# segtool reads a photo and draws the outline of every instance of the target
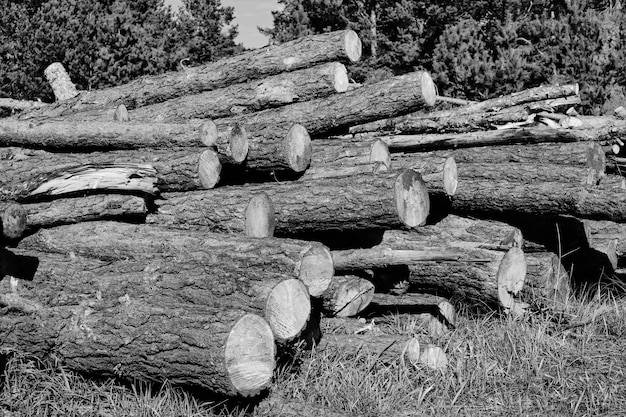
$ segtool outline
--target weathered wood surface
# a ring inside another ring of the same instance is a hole
[[[159,191],[185,191],[212,188],[220,179],[221,167],[218,155],[210,147],[198,147],[159,149],[149,148],[138,150],[129,150],[81,153],[53,153],[40,150],[8,147],[0,149],[0,171],[7,174],[0,179],[0,198],[11,197],[15,192],[29,190],[39,184],[56,177],[65,170],[88,166],[100,166],[132,164],[137,165],[148,165]],[[90,189],[105,189],[103,184],[94,184]],[[121,183],[117,186],[121,189],[126,183]]]
[[[27,228],[27,211],[22,205],[16,203],[12,204],[4,204],[0,206],[1,222],[0,242],[2,242],[2,237],[5,237],[9,239],[17,239],[21,237]]]
[[[563,306],[567,301],[572,292],[571,280],[567,270],[563,265],[560,258],[556,254],[549,252],[535,252],[526,254],[527,271],[525,284],[521,294],[522,298],[531,302],[556,307]]]
[[[216,121],[218,127],[238,122],[244,124],[249,130],[251,137],[284,137],[294,123],[302,124],[311,135],[320,137],[351,125],[431,106],[435,103],[435,87],[428,72],[418,71],[365,86],[347,92],[309,101],[287,105],[279,108],[263,110],[256,113],[223,119]]]
[[[33,109],[47,106],[49,104],[42,102],[38,101],[18,100],[13,99],[9,98],[0,98],[0,109],[6,109],[14,112],[21,111],[25,111]]]
[[[167,257],[177,259],[191,259],[207,265],[217,264],[224,268],[222,275],[228,273],[228,268],[232,268],[231,273],[261,272],[269,275],[268,280],[274,280],[273,276],[300,279],[306,284],[313,295],[318,295],[326,290],[331,281],[334,271],[330,252],[320,243],[293,240],[268,238],[256,239],[245,236],[227,235],[191,230],[182,231],[162,229],[158,227],[146,225],[135,225],[111,222],[90,222],[44,230],[20,242],[21,247],[36,250],[52,251],[65,254],[73,253],[96,258],[121,260],[130,258],[138,260],[152,260]]]
[[[63,101],[74,97],[79,94],[77,89],[63,65],[58,62],[56,62],[49,65],[44,71],[45,77],[53,91],[57,101]]]
[[[614,269],[617,269],[619,265],[626,261],[626,225],[622,223],[618,223],[607,221],[603,221],[583,220],[583,224],[589,247],[602,253],[606,254]]]
[[[62,150],[72,152],[87,150],[102,150],[150,148],[188,147],[209,146],[214,145],[217,138],[217,131],[213,122],[208,121],[199,125],[183,124],[132,123],[110,122],[93,122],[89,123],[58,121],[39,123],[9,119],[0,119],[0,146],[13,146],[44,149]]]
[[[420,173],[426,184],[431,195],[438,197],[445,197],[452,196],[456,193],[456,189],[458,185],[458,177],[456,160],[452,156],[442,157],[423,156],[421,153],[412,153],[408,154],[392,154],[392,163],[394,168],[411,169]]]
[[[22,119],[67,118],[71,115],[84,111],[113,108],[122,102],[129,110],[139,107],[186,95],[193,94],[284,72],[312,66],[320,63],[339,60],[358,61],[361,55],[361,43],[356,32],[349,30],[344,30],[305,37],[275,46],[252,50],[202,65],[160,75],[146,76],[119,86],[85,92],[65,102],[23,115]],[[73,118],[80,119],[79,114]]]
[[[356,276],[335,276],[331,282],[328,289],[321,295],[322,303],[322,308],[325,314],[329,316],[340,317],[349,317],[354,316],[365,309],[371,301],[374,294],[375,287],[370,281]]]
[[[612,141],[614,137],[623,135],[620,129],[610,128],[604,128],[594,129],[590,128],[564,129],[554,129],[546,127],[533,127],[529,128],[508,129],[465,133],[430,134],[412,135],[391,135],[378,137],[388,145],[391,152],[398,152],[405,151],[412,152],[445,149],[453,149],[459,147],[467,147],[501,145],[521,144],[586,142],[593,141],[604,143]]]
[[[168,301],[155,303],[149,297],[131,296],[120,293],[118,298],[108,296],[121,283],[102,278],[91,283],[83,283],[83,274],[62,276],[72,281],[60,282],[57,289],[54,282],[44,281],[46,275],[38,272],[32,281],[3,279],[0,284],[3,289],[0,299],[0,348],[17,350],[44,358],[53,357],[68,369],[104,376],[146,380],[161,383],[167,381],[177,385],[194,386],[227,395],[255,395],[270,384],[275,364],[274,339],[269,325],[260,317],[238,310]]]
[[[318,180],[223,187],[202,192],[184,193],[165,193],[162,200],[156,201],[157,212],[148,216],[147,222],[170,228],[192,229],[198,227],[218,232],[239,233],[244,229],[244,211],[251,196],[264,191],[274,203],[276,211],[276,234],[284,236],[310,232],[393,228],[398,227],[415,227],[424,223],[429,212],[430,202],[426,188],[419,174],[409,170],[404,170]]]

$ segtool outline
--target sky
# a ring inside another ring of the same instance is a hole
[[[239,34],[235,42],[241,43],[247,48],[257,48],[267,45],[268,39],[257,31],[257,26],[265,27],[272,26],[272,18],[271,11],[280,9],[277,0],[221,0],[222,6],[230,6],[234,7],[234,14],[235,16],[234,23],[238,25]],[[182,0],[165,0],[165,5],[171,5],[174,9],[182,4]]]

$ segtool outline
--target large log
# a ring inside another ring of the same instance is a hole
[[[410,152],[467,147],[499,145],[546,143],[550,142],[555,143],[586,142],[592,141],[601,142],[611,142],[614,137],[623,136],[623,132],[612,128],[593,129],[589,128],[569,129],[556,129],[545,127],[533,127],[529,128],[508,129],[488,131],[464,133],[382,136],[378,138],[386,142],[391,152],[400,152],[405,151]]]
[[[0,146],[18,146],[39,149],[63,150],[73,152],[88,150],[98,150],[155,148],[213,146],[217,139],[217,130],[215,124],[208,120],[199,125],[183,124],[136,123],[104,122],[92,122],[88,123],[59,121],[36,123],[25,121],[2,119],[0,123]]]
[[[73,253],[96,258],[121,260],[129,258],[140,260],[159,259],[166,256],[177,258],[191,258],[208,264],[224,263],[235,269],[263,270],[268,275],[284,275],[302,280],[313,295],[319,295],[329,286],[334,272],[332,261],[329,251],[320,243],[283,239],[253,239],[244,236],[226,235],[190,230],[185,231],[167,230],[147,225],[135,225],[111,222],[90,222],[43,230],[23,240],[20,245],[24,248],[62,253]]]
[[[619,222],[626,222],[626,193],[618,187],[608,186],[589,187],[565,182],[536,182],[523,183],[459,176],[459,183],[456,193],[449,203],[449,207],[437,207],[437,210],[447,211],[449,209],[459,214],[489,216],[524,215],[571,215],[576,217]]]
[[[38,150],[8,147],[0,149],[0,170],[6,174],[0,181],[0,199],[5,198],[17,199],[21,194],[29,193],[51,178],[57,178],[66,171],[88,166],[105,167],[112,165],[119,166],[148,166],[152,182],[151,186],[156,185],[159,191],[183,191],[213,188],[220,179],[221,165],[217,153],[208,147],[185,148],[126,150],[102,152],[76,153],[54,153]],[[127,181],[111,184],[103,181],[105,177],[95,183],[89,183],[84,190],[130,190],[132,184],[138,182],[138,178],[143,178],[146,174],[141,177],[133,175]],[[154,194],[154,189],[134,187],[148,193]],[[138,171],[139,175],[144,171]]]
[[[239,123],[245,125],[254,141],[258,141],[261,145],[263,140],[284,138],[294,123],[299,123],[313,136],[322,136],[354,124],[430,106],[434,104],[436,99],[434,83],[428,73],[421,71],[392,78],[337,95],[284,106],[279,108],[264,110],[256,113],[217,120],[218,127]]]
[[[245,228],[244,210],[252,195],[264,192],[273,200],[276,211],[276,234],[284,236],[319,231],[335,231],[391,228],[396,227],[415,227],[424,223],[430,207],[427,189],[418,173],[408,170],[403,170],[317,180],[225,187],[200,192],[163,194],[164,200],[156,200],[157,212],[148,216],[147,222],[171,228],[189,229],[198,227],[220,232],[240,232]]]
[[[272,332],[268,324],[260,317],[240,310],[173,302],[155,303],[147,297],[122,295],[119,299],[108,298],[105,293],[85,286],[78,275],[71,286],[65,286],[65,292],[58,292],[41,279],[44,274],[37,274],[33,282],[23,281],[9,289],[9,278],[0,282],[3,291],[0,297],[0,349],[18,350],[45,358],[53,358],[69,369],[104,376],[146,380],[161,383],[168,381],[176,385],[194,386],[223,394],[249,396],[257,394],[269,386],[275,365],[275,347]],[[83,299],[63,297],[76,292],[85,294]],[[36,290],[36,295],[27,290],[26,285]]]
[[[312,66],[320,63],[338,60],[359,61],[361,54],[361,43],[356,32],[349,30],[344,30],[305,37],[279,45],[249,51],[202,65],[160,75],[146,76],[119,86],[85,92],[63,103],[38,111],[33,111],[23,115],[24,118],[55,118],[64,117],[78,112],[108,108],[113,108],[122,102],[129,110],[174,98],[223,87],[284,72]]]
[[[26,213],[26,223],[25,230],[32,231],[41,228],[99,220],[125,220],[133,222],[143,221],[148,211],[146,201],[141,197],[129,195],[102,194],[71,198],[63,198],[45,202],[20,204]],[[0,212],[5,213],[8,208],[15,204],[10,202],[0,202]]]

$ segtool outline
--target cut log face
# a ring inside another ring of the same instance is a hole
[[[410,170],[403,170],[396,180],[394,189],[395,195],[396,209],[401,220],[407,227],[416,227],[425,224],[427,216],[430,212],[430,201],[427,188],[420,174]]]
[[[203,188],[210,189],[214,187],[219,182],[221,173],[221,164],[217,152],[210,150],[204,150],[199,158],[198,167],[198,176]]]
[[[356,276],[335,276],[332,281],[329,287],[322,295],[323,305],[323,309],[326,314],[330,316],[341,317],[351,317],[356,315],[365,309],[371,301],[374,294],[374,285],[369,281]]]
[[[113,115],[113,120],[119,122],[128,122],[131,120],[130,119],[127,108],[124,104],[119,104],[116,108]]]
[[[284,156],[290,169],[296,172],[304,172],[310,163],[312,151],[310,137],[306,129],[302,125],[294,124],[289,131],[285,140]]]
[[[9,239],[16,239],[21,237],[26,229],[27,225],[27,212],[24,207],[18,204],[9,204],[4,209],[0,206],[0,210],[2,213],[2,234]]]
[[[265,237],[273,237],[275,228],[276,218],[274,205],[267,193],[261,192],[250,199],[244,215],[245,217],[245,226],[244,231],[246,236],[262,238]]]
[[[45,69],[44,74],[53,91],[57,101],[63,101],[75,97],[79,93],[64,67],[61,63],[57,62],[52,64],[51,64]]]
[[[454,157],[434,157],[424,156],[418,152],[414,154],[393,154],[392,157],[394,167],[408,168],[420,173],[432,195],[453,196],[458,185],[458,179],[457,166]]]
[[[300,268],[299,278],[305,283],[311,296],[316,297],[321,296],[331,283],[334,272],[334,268],[331,253],[327,248],[321,245],[314,245],[304,253]]]
[[[618,223],[606,221],[601,221],[583,220],[584,229],[590,248],[605,254],[615,269],[617,269],[618,265],[623,262],[626,257],[626,225]]]
[[[283,281],[276,285],[268,296],[265,311],[267,320],[274,333],[276,340],[280,343],[290,342],[302,334],[306,327],[311,315],[311,306],[309,294],[305,285],[300,280],[294,279]]]
[[[523,251],[519,248],[513,247],[506,253],[499,266],[497,274],[497,280],[499,300],[500,305],[514,314],[518,314],[524,312],[521,303],[516,302],[513,296],[518,294],[524,286],[527,271],[526,260]]]

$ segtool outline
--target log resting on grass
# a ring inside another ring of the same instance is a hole
[[[178,97],[215,89],[284,72],[313,66],[320,63],[339,60],[355,62],[361,58],[361,42],[357,34],[351,30],[339,31],[309,36],[275,46],[252,50],[202,65],[160,75],[146,76],[119,86],[85,92],[76,97],[65,102],[39,111],[33,111],[23,115],[24,118],[58,118],[72,115],[76,120],[81,118],[79,112],[112,108],[123,102],[129,110]]]
[[[459,176],[459,183],[456,194],[450,201],[450,207],[437,207],[438,211],[451,209],[454,213],[466,215],[497,216],[516,214],[521,215],[570,215],[581,218],[587,218],[597,220],[609,220],[617,222],[626,222],[626,193],[621,188],[605,186],[587,187],[582,185],[563,182],[543,182],[517,183]]]
[[[396,334],[392,335],[378,332],[369,332],[366,334],[354,334],[350,335],[342,334],[326,334],[315,348],[315,353],[331,351],[342,357],[347,356],[364,356],[375,357],[377,362],[385,364],[410,362],[409,358],[419,358],[420,348],[420,344],[417,338],[406,335],[400,335]]]
[[[204,147],[190,148],[150,149],[81,153],[54,153],[38,150],[8,147],[0,149],[0,171],[5,172],[6,176],[0,179],[0,198],[17,199],[22,193],[31,191],[51,177],[56,178],[64,171],[88,166],[105,167],[110,165],[121,166],[127,164],[141,166],[146,163],[150,168],[151,188],[155,184],[159,191],[187,191],[213,188],[220,179],[221,165],[217,153],[210,148]],[[132,190],[131,185],[143,178],[132,175],[127,181],[120,181],[112,187],[107,182],[98,182],[90,185],[84,190]],[[145,186],[141,188],[133,188],[153,195],[157,191]]]
[[[98,299],[92,293],[89,302],[53,307],[40,305],[29,311],[13,308],[4,294],[0,303],[5,308],[0,316],[0,349],[19,350],[45,359],[52,357],[68,369],[106,377],[119,377],[130,380],[145,380],[158,383],[170,382],[175,385],[190,386],[232,396],[252,396],[269,387],[275,365],[275,346],[270,326],[260,317],[243,311],[176,304],[167,306],[151,305],[143,300],[123,299],[116,302]],[[50,293],[50,297],[58,297],[57,293]]]
[[[199,125],[185,124],[166,124],[144,123],[140,124],[113,122],[96,122],[88,123],[60,121],[40,123],[3,119],[0,122],[0,146],[20,146],[39,149],[51,149],[72,152],[87,150],[92,150],[134,149],[152,147],[158,148],[212,146],[217,142],[217,129],[213,121],[206,121]]]
[[[280,74],[263,79],[250,81],[214,90],[172,99],[164,102],[138,108],[130,111],[129,116],[132,121],[154,121],[162,123],[180,123],[190,119],[198,118],[205,119],[218,119],[258,111],[264,109],[317,98],[327,96],[334,93],[341,93],[347,91],[348,79],[347,70],[343,64],[333,62],[310,68]],[[111,120],[111,115],[99,113],[93,116],[103,120]]]
[[[325,314],[329,316],[340,317],[350,317],[356,315],[368,306],[374,294],[374,285],[368,280],[355,276],[335,276],[327,290],[322,295],[322,307]]]
[[[622,134],[612,128],[594,129],[554,129],[546,127],[533,127],[529,128],[508,129],[478,132],[437,134],[409,135],[392,135],[378,137],[387,144],[391,152],[417,152],[442,149],[453,149],[459,147],[469,147],[499,145],[545,143],[549,142],[558,143],[583,142],[597,142],[606,143],[611,141],[615,137]]]
[[[125,220],[135,222],[144,220],[148,211],[145,198],[129,195],[99,194],[73,198],[62,198],[44,202],[21,204],[26,213],[26,230],[32,231],[41,228],[99,220]],[[7,208],[16,204],[11,202],[0,202],[0,212],[5,213]]]
[[[626,225],[608,221],[604,221],[582,220],[590,249],[606,254],[613,268],[617,269],[619,264],[626,262]]]
[[[311,136],[320,137],[351,125],[407,112],[434,105],[436,98],[434,84],[428,72],[418,71],[352,90],[345,93],[299,103],[290,104],[279,108],[264,110],[256,113],[217,120],[218,126],[235,122],[242,123],[252,132],[271,132],[273,137],[284,137],[294,122],[304,126]]]
[[[253,239],[243,236],[217,234],[191,230],[187,231],[167,230],[147,225],[135,225],[111,222],[90,222],[42,230],[20,242],[22,248],[68,254],[73,253],[91,257],[122,260],[129,258],[140,260],[158,259],[166,256],[199,260],[208,265],[216,263],[228,265],[235,270],[263,270],[266,274],[300,279],[308,286],[312,294],[318,295],[325,291],[331,281],[334,271],[329,250],[319,243],[284,239]]]
[[[570,277],[567,271],[556,254],[549,252],[535,252],[526,254],[527,271],[525,284],[521,294],[523,300],[538,302],[541,304],[555,307],[564,305],[571,293]]]
[[[264,191],[274,203],[276,211],[276,234],[283,236],[319,231],[336,231],[391,228],[396,227],[416,227],[423,224],[429,212],[430,202],[426,188],[419,174],[409,170],[403,170],[317,180],[225,187],[200,192],[163,194],[164,200],[155,201],[159,210],[147,218],[147,222],[170,228],[192,229],[197,228],[219,232],[240,233],[244,228],[244,210],[251,196]]]

